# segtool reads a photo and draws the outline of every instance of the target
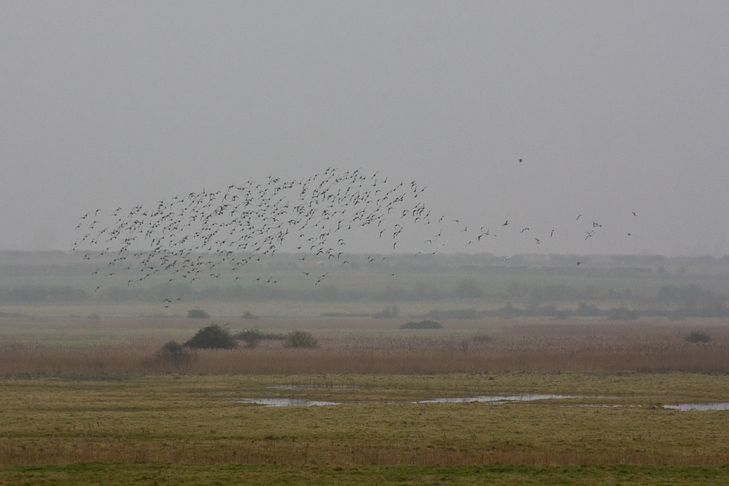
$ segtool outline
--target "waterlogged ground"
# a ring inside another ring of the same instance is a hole
[[[694,485],[703,483],[689,474],[707,478],[704,484],[720,484],[729,456],[729,410],[672,410],[665,405],[729,402],[729,376],[689,374],[637,374],[507,373],[436,375],[161,376],[111,377],[101,380],[39,379],[6,379],[0,383],[0,465],[0,484],[89,484],[109,477],[101,474],[104,464],[140,481],[135,484],[154,484],[155,477],[178,485],[176,466],[197,472],[199,480],[235,484],[243,476],[252,478],[249,485],[288,481],[298,483],[306,470],[312,484],[394,484],[400,480],[417,484],[449,483],[477,484],[494,475],[494,483],[557,484],[566,478],[588,484],[613,484],[624,474],[635,484],[651,484],[647,479],[663,477],[652,484],[670,484],[668,470]],[[269,400],[332,402],[338,405],[270,407]],[[72,469],[90,480],[66,481]],[[473,401],[473,397],[502,397],[496,401]],[[502,398],[529,397],[538,399],[506,400]]]
[[[602,398],[606,400],[612,400],[617,397],[584,397],[544,394],[527,394],[523,395],[503,396],[487,396],[448,398],[439,398],[416,401],[412,403],[470,403],[509,404],[527,402],[539,400],[563,400],[580,398],[594,400]],[[244,398],[232,399],[237,402],[261,405],[271,407],[301,407],[320,406],[341,405],[343,402],[336,402],[306,399],[302,398]],[[716,403],[697,403],[665,404],[661,405],[663,408],[682,411],[729,410],[729,402],[720,402]],[[601,404],[590,403],[590,404],[578,404],[573,406],[598,407],[612,407],[635,406],[639,407],[643,405],[625,405],[605,403]]]

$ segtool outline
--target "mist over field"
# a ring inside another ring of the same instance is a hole
[[[0,5],[0,104],[0,205],[0,249],[70,251],[78,236],[74,231],[83,215],[100,209],[107,214],[197,193],[222,191],[251,180],[264,184],[270,177],[302,182],[331,168],[368,173],[425,189],[420,198],[436,213],[464,225],[448,229],[441,253],[542,254],[650,254],[721,257],[729,252],[729,227],[725,221],[729,119],[727,3],[723,2],[505,2],[307,2],[125,3],[8,1]],[[349,252],[418,253],[434,233],[420,232],[415,239],[380,248],[377,230],[351,235]],[[476,239],[482,227],[499,237]],[[600,225],[595,237],[585,238],[593,223]],[[459,238],[467,225],[471,238]]]
[[[505,258],[489,254],[424,255],[350,254],[326,257],[309,252],[268,254],[193,252],[188,258],[195,266],[173,266],[174,252],[142,252],[130,255],[121,266],[113,266],[118,254],[3,251],[0,269],[0,311],[3,317],[77,319],[100,318],[157,318],[164,328],[164,318],[186,317],[191,309],[201,308],[214,318],[245,324],[244,318],[289,319],[332,319],[329,325],[335,328],[348,318],[373,319],[362,327],[377,326],[377,318],[402,323],[412,319],[465,320],[477,326],[489,319],[534,318],[593,322],[610,321],[673,322],[691,318],[729,318],[729,259],[708,257],[549,255],[529,254]]]
[[[0,3],[0,406],[0,483],[5,484],[199,484],[684,484],[727,484],[729,386],[729,158],[729,1],[519,1],[182,1],[5,0]]]

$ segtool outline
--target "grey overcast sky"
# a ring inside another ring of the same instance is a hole
[[[434,211],[496,232],[508,218],[514,230],[465,249],[504,255],[522,253],[729,255],[729,1],[400,1],[216,1],[126,1],[122,2],[1,0],[0,7],[0,249],[71,249],[79,216],[89,211],[146,204],[203,189],[216,190],[254,178],[302,179],[331,167],[356,169],[426,186],[427,205]],[[593,239],[584,237],[594,221],[602,226]],[[465,251],[461,241],[442,251]],[[366,237],[354,249],[367,250]]]

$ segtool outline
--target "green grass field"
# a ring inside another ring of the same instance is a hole
[[[726,401],[729,396],[729,381],[725,376],[681,373],[657,374],[512,373],[492,374],[386,375],[159,375],[83,380],[57,378],[5,379],[0,386],[0,484],[254,484],[484,484],[639,484],[729,484],[729,430],[725,426],[728,411],[679,411],[662,408],[663,404]],[[419,400],[528,393],[561,394],[569,398],[503,404],[475,403],[413,403]],[[237,401],[244,398],[290,398],[332,401],[338,405],[320,406],[269,407]]]
[[[0,466],[0,485],[59,485],[80,486],[102,484],[113,486],[133,485],[193,485],[208,484],[293,485],[352,486],[373,484],[382,485],[514,485],[645,485],[682,486],[687,484],[698,485],[728,485],[729,468],[722,466],[715,467],[667,466],[491,466],[474,467],[366,466],[338,467],[308,466],[273,466],[227,465],[223,466],[173,465],[150,463],[121,464],[117,463],[81,463],[44,467],[22,466]]]
[[[48,485],[80,486],[102,484],[113,486],[133,485],[225,485],[229,484],[272,485],[319,485],[323,486],[394,485],[542,485],[652,485],[674,486],[693,485],[729,485],[729,468],[724,466],[710,467],[670,466],[483,466],[428,467],[414,466],[358,466],[344,467],[267,465],[263,466],[237,465],[212,466],[198,465],[170,465],[154,463],[79,463],[44,467],[24,466],[0,466],[0,485]]]

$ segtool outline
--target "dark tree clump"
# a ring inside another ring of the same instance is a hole
[[[199,330],[192,338],[185,343],[185,346],[195,349],[231,349],[237,347],[237,342],[228,329],[223,328],[216,324],[212,324]]]

